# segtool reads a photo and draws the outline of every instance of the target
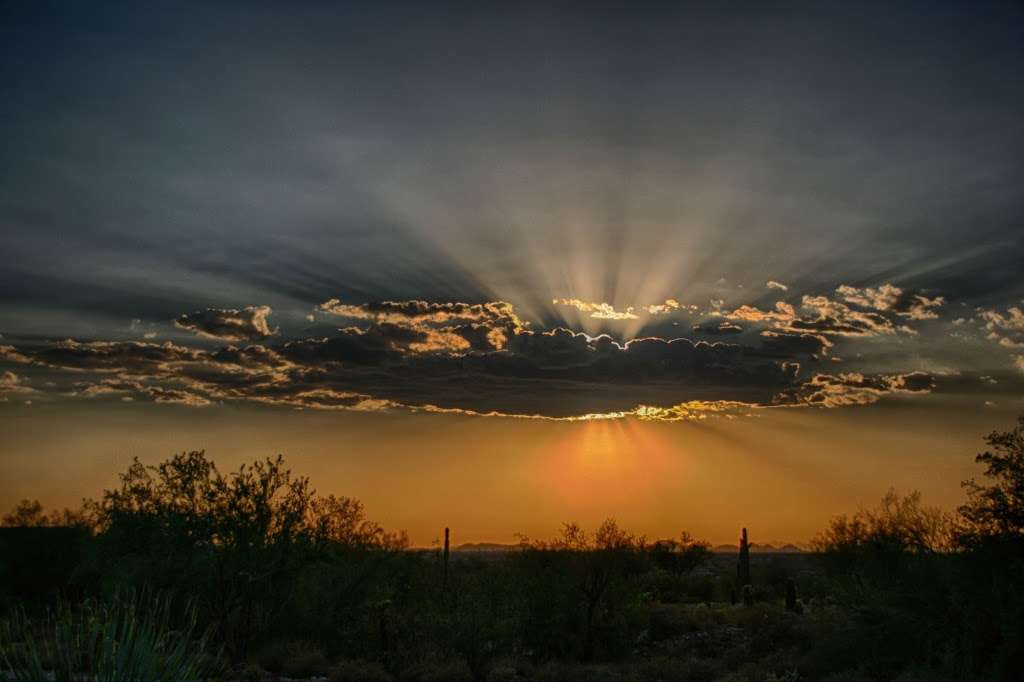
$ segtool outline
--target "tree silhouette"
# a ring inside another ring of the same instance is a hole
[[[0,526],[5,527],[67,527],[90,526],[91,522],[84,511],[75,511],[68,509],[61,511],[55,511],[49,514],[45,513],[43,505],[37,500],[22,499],[11,512],[4,515],[0,521]]]
[[[224,475],[202,450],[177,454],[156,466],[145,466],[136,459],[120,479],[119,487],[106,491],[99,503],[92,503],[100,546],[101,571],[133,583],[146,582],[162,588],[191,592],[213,625],[218,638],[236,655],[244,657],[250,640],[283,612],[289,602],[280,594],[303,565],[374,556],[369,550],[395,550],[406,546],[404,535],[389,534],[365,517],[362,503],[349,498],[317,495],[306,477],[296,476],[284,466],[283,457],[256,461]],[[370,561],[354,566],[349,580],[338,588],[366,582]]]
[[[963,482],[963,487],[967,490],[969,501],[958,509],[965,525],[960,534],[960,541],[967,546],[994,539],[1017,541],[1024,539],[1024,415],[1014,429],[1005,432],[994,431],[984,438],[990,449],[976,456],[976,462],[985,465],[985,477],[990,480],[984,484],[972,479]]]
[[[4,527],[38,527],[50,525],[48,517],[43,513],[43,505],[37,500],[30,501],[27,498],[20,501],[12,512],[4,515],[1,522]]]
[[[585,661],[592,661],[596,652],[598,631],[605,620],[617,618],[624,607],[621,599],[627,588],[644,569],[646,540],[620,527],[614,519],[606,519],[592,535],[576,523],[564,523],[560,535],[551,541],[524,542],[524,550],[521,555],[529,565],[540,568],[546,574],[540,584],[550,597],[564,599],[573,616],[577,616],[582,636],[580,656]]]
[[[704,541],[699,541],[687,532],[683,531],[679,540],[669,539],[656,541],[650,551],[652,561],[661,568],[677,576],[688,574],[709,561],[713,556],[710,548],[710,544]]]

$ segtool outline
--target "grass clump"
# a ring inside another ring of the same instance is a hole
[[[176,619],[169,599],[130,595],[116,597],[108,602],[89,600],[74,608],[63,603],[40,618],[31,618],[23,611],[17,611],[0,628],[0,661],[16,682],[71,682],[76,679],[93,682],[125,682],[143,680],[158,680],[165,682],[196,680],[211,673],[205,634],[197,633],[193,611],[187,608],[184,617]]]

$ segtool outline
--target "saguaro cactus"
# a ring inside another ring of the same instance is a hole
[[[450,529],[446,526],[444,534],[443,565],[443,587],[447,589],[448,577],[449,553],[450,549]]]
[[[742,528],[740,543],[738,566],[737,569],[738,581],[741,587],[750,584],[750,547],[748,541],[747,528]]]

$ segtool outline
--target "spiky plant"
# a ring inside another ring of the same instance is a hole
[[[447,591],[448,577],[449,556],[450,550],[450,529],[446,526],[444,534],[443,565],[443,589]]]
[[[738,582],[741,587],[750,583],[750,545],[748,541],[747,529],[743,528],[741,534],[737,572]]]
[[[169,598],[129,596],[115,598],[109,603],[90,601],[75,609],[62,604],[42,619],[33,620],[23,612],[18,612],[0,628],[0,661],[16,682],[125,682],[143,680],[158,682],[173,682],[202,679],[207,672],[206,637],[196,632],[194,612],[190,608],[181,628],[173,628]]]

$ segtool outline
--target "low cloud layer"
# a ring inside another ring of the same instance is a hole
[[[736,337],[745,330],[736,320],[765,327],[752,344],[653,336],[620,342],[607,335],[592,336],[565,328],[533,329],[508,302],[497,301],[479,304],[408,301],[351,304],[332,299],[318,306],[315,315],[341,323],[333,334],[273,344],[226,345],[214,351],[170,342],[65,340],[46,344],[0,347],[0,360],[17,365],[37,366],[70,378],[59,393],[67,399],[145,400],[196,407],[235,401],[304,408],[375,411],[390,409],[547,419],[574,419],[630,416],[639,419],[673,421],[746,414],[770,406],[839,406],[870,404],[890,394],[924,394],[933,388],[932,376],[921,373],[867,375],[853,372],[836,375],[809,371],[832,344],[831,335],[860,335],[870,319],[873,328],[883,328],[883,313],[862,311],[823,297],[804,297],[801,313],[783,301],[767,312],[746,305],[711,317],[696,329],[702,336]],[[179,317],[175,324],[206,336],[228,340],[263,340],[273,334],[267,323],[268,306],[235,310],[209,310]],[[17,377],[8,371],[1,386],[18,386]],[[684,308],[671,298],[664,305],[669,312]],[[887,303],[890,314],[897,315],[896,303]]]
[[[934,376],[923,372],[913,372],[905,374],[867,376],[859,373],[829,374],[817,374],[791,391],[783,393],[776,397],[776,402],[780,404],[802,404],[835,407],[872,404],[884,397],[893,394],[921,394],[930,392],[935,386]]]

